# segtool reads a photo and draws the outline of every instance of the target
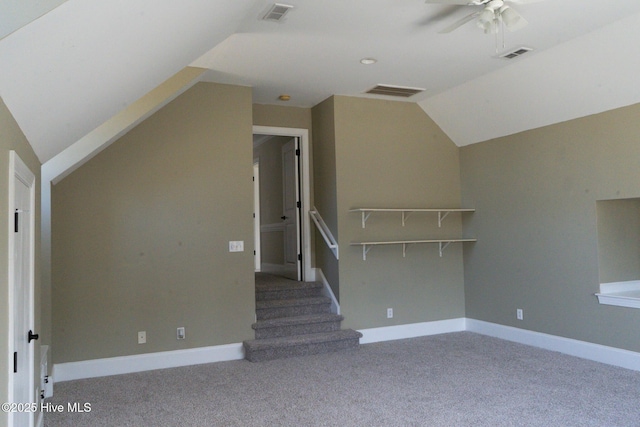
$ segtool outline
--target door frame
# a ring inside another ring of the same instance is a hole
[[[315,271],[311,266],[311,233],[309,212],[310,210],[310,160],[309,133],[308,129],[265,126],[259,126],[253,125],[253,134],[258,134],[276,136],[287,136],[299,138],[300,160],[300,189],[299,187],[301,202],[300,229],[302,257],[302,281],[315,281]]]
[[[254,269],[257,273],[261,271],[261,246],[260,223],[260,158],[254,158],[253,167],[254,198]]]
[[[16,275],[14,262],[15,226],[13,218],[16,211],[15,198],[16,181],[21,180],[29,190],[29,205],[28,226],[30,230],[26,256],[28,264],[29,275],[28,282],[25,288],[27,293],[26,299],[28,307],[28,329],[35,330],[35,218],[36,214],[35,195],[35,176],[28,167],[12,149],[9,157],[9,174],[8,191],[9,195],[8,206],[8,271],[9,337],[9,361],[13,361],[13,356],[15,336],[15,320],[16,314],[14,309],[16,297],[14,293]],[[37,394],[34,389],[35,367],[35,344],[28,345],[27,356],[28,381],[27,388],[33,402],[28,403],[37,403]],[[13,403],[15,386],[13,375],[13,368],[8,366],[8,401]],[[33,413],[29,413],[29,427],[34,423]],[[13,423],[13,415],[10,411],[8,415],[9,425]]]

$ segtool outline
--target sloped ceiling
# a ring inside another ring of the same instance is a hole
[[[163,82],[233,33],[255,1],[251,0],[218,1],[204,0],[132,0],[122,1],[68,0],[48,13],[0,40],[0,95],[14,116],[42,162],[47,161]]]
[[[514,7],[530,21],[526,29],[497,36],[483,34],[472,22],[447,35],[437,31],[470,12],[472,8],[425,4],[423,0],[291,0],[292,10],[281,23],[260,20],[272,3],[264,0],[135,0],[124,1],[48,0],[54,9],[39,18],[39,11],[12,23],[16,27],[28,23],[0,40],[0,95],[44,163],[124,110],[173,75],[188,66],[209,69],[203,80],[252,86],[256,103],[311,107],[333,94],[370,97],[363,93],[378,83],[425,88],[424,92],[405,101],[418,103],[442,128],[460,146],[630,104],[640,102],[640,91],[634,81],[640,70],[640,1],[618,0],[614,4],[600,0],[548,0]],[[535,51],[513,61],[496,60],[496,52],[527,45]],[[376,57],[377,63],[366,67],[358,62],[362,57]],[[292,97],[286,105],[276,98],[284,92]]]
[[[61,4],[67,0],[40,0],[36,1],[20,0],[3,0],[0,4],[0,39],[1,39],[45,14]]]

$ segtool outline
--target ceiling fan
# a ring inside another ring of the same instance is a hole
[[[458,20],[442,30],[438,33],[448,33],[477,18],[476,24],[480,28],[487,34],[494,34],[498,32],[501,24],[511,31],[519,30],[529,23],[516,11],[508,4],[523,4],[536,2],[542,0],[425,0],[425,3],[432,4],[437,4],[479,7],[476,11]]]

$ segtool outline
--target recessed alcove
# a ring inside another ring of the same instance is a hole
[[[598,252],[600,292],[596,294],[600,303],[604,304],[635,308],[640,308],[640,198],[604,200],[596,201],[597,213]]]

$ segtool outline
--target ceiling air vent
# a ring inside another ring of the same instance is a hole
[[[274,3],[269,9],[262,19],[272,21],[278,21],[282,20],[287,13],[294,6],[290,5],[278,3]]]
[[[523,46],[501,54],[497,56],[499,58],[508,60],[516,58],[525,54],[533,50],[532,48],[526,47]]]
[[[365,92],[368,94],[373,94],[390,96],[407,98],[422,92],[426,89],[405,87],[386,85],[378,85]]]

